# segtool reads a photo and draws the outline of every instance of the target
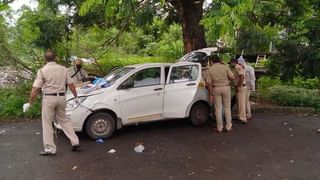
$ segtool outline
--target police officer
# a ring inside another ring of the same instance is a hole
[[[209,86],[208,87],[209,81],[208,83],[209,69],[208,64],[210,56],[207,56],[205,57],[200,61],[201,65],[202,79],[204,82],[209,94],[210,102],[213,103],[213,98],[211,94]]]
[[[209,70],[208,82],[209,82],[210,91],[214,97],[215,116],[216,118],[217,124],[217,128],[214,130],[219,133],[223,131],[223,123],[222,116],[223,112],[222,112],[224,109],[224,116],[226,121],[226,125],[225,128],[227,132],[233,131],[232,127],[231,106],[231,94],[230,81],[234,79],[234,75],[228,66],[222,63],[220,57],[216,55],[212,55],[211,60],[213,63]]]
[[[34,82],[30,97],[29,102],[24,105],[24,109],[27,110],[34,101],[40,90],[42,88],[43,97],[42,100],[42,117],[43,139],[44,151],[38,153],[43,156],[56,155],[56,146],[54,142],[54,131],[52,125],[54,118],[58,121],[62,128],[65,134],[69,139],[71,143],[73,152],[80,147],[79,140],[73,128],[70,120],[66,116],[66,101],[65,96],[66,84],[67,84],[74,96],[77,102],[80,103],[77,97],[77,93],[66,68],[56,63],[56,58],[54,52],[50,50],[46,52],[44,56],[47,63],[44,67],[38,70],[36,78]]]
[[[237,116],[241,123],[247,123],[246,112],[246,102],[247,90],[245,78],[245,66],[241,64],[239,64],[237,59],[232,59],[230,62],[230,63],[233,68],[235,76],[234,83],[236,91],[237,107]]]
[[[68,72],[71,78],[73,83],[76,85],[80,84],[86,81],[89,81],[89,77],[90,78],[87,72],[87,71],[82,68],[82,63],[83,63],[81,59],[77,59],[73,62],[74,64],[75,65],[69,68],[68,67]]]

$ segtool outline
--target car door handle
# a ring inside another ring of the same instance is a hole
[[[195,83],[190,83],[186,84],[186,86],[193,86],[197,84]]]
[[[158,91],[164,89],[162,88],[155,88],[154,91]]]

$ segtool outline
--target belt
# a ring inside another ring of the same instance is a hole
[[[48,96],[65,96],[65,93],[46,93],[43,95]]]

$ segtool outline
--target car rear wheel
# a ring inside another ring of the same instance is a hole
[[[101,139],[106,139],[111,137],[115,131],[116,127],[116,125],[114,117],[107,113],[101,112],[94,114],[90,117],[89,118],[86,124],[86,131],[88,135],[91,139],[98,139],[103,138]]]
[[[190,117],[189,117],[192,123],[197,126],[200,125],[204,124],[209,119],[210,113],[209,107],[206,104],[202,103],[196,103],[192,108],[190,113]]]

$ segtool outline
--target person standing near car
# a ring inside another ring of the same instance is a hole
[[[76,85],[84,83],[82,82],[90,81],[89,76],[86,70],[83,69],[82,66],[83,63],[81,59],[75,59],[73,63],[74,65],[72,67],[68,68],[68,72],[72,80],[72,82]]]
[[[75,88],[68,73],[67,68],[56,63],[56,57],[54,52],[49,50],[45,53],[44,57],[46,61],[46,65],[38,70],[36,78],[34,82],[30,97],[28,103],[24,104],[24,111],[27,111],[30,106],[34,101],[42,88],[42,119],[43,139],[44,151],[38,152],[42,156],[48,156],[56,154],[56,146],[54,142],[54,130],[52,126],[52,122],[54,121],[54,117],[58,121],[62,128],[65,134],[70,141],[72,146],[71,150],[74,151],[80,147],[79,140],[73,128],[70,120],[66,116],[66,96],[65,98],[66,83],[75,97],[76,102],[80,103],[79,102]]]
[[[250,100],[250,96],[251,92],[255,91],[255,82],[256,80],[254,68],[250,65],[246,63],[244,58],[242,57],[244,56],[240,56],[238,59],[238,63],[244,65],[245,67],[245,79],[247,87],[246,104],[246,112],[247,120],[250,120],[252,118],[251,107]]]
[[[228,133],[229,132],[233,130],[232,128],[231,105],[231,94],[230,81],[234,79],[234,75],[228,66],[222,63],[220,57],[217,55],[212,55],[211,60],[213,64],[212,65],[209,69],[209,74],[208,79],[210,90],[214,98],[214,101],[215,115],[217,123],[217,127],[215,130],[215,132],[219,133],[223,131],[223,109],[224,111],[224,115],[226,122],[225,129]]]
[[[245,78],[245,66],[241,64],[239,64],[237,59],[234,58],[229,62],[234,71],[235,76],[234,83],[236,92],[237,108],[237,115],[238,121],[239,119],[241,123],[245,124],[247,123],[246,112],[246,102],[247,90]]]

